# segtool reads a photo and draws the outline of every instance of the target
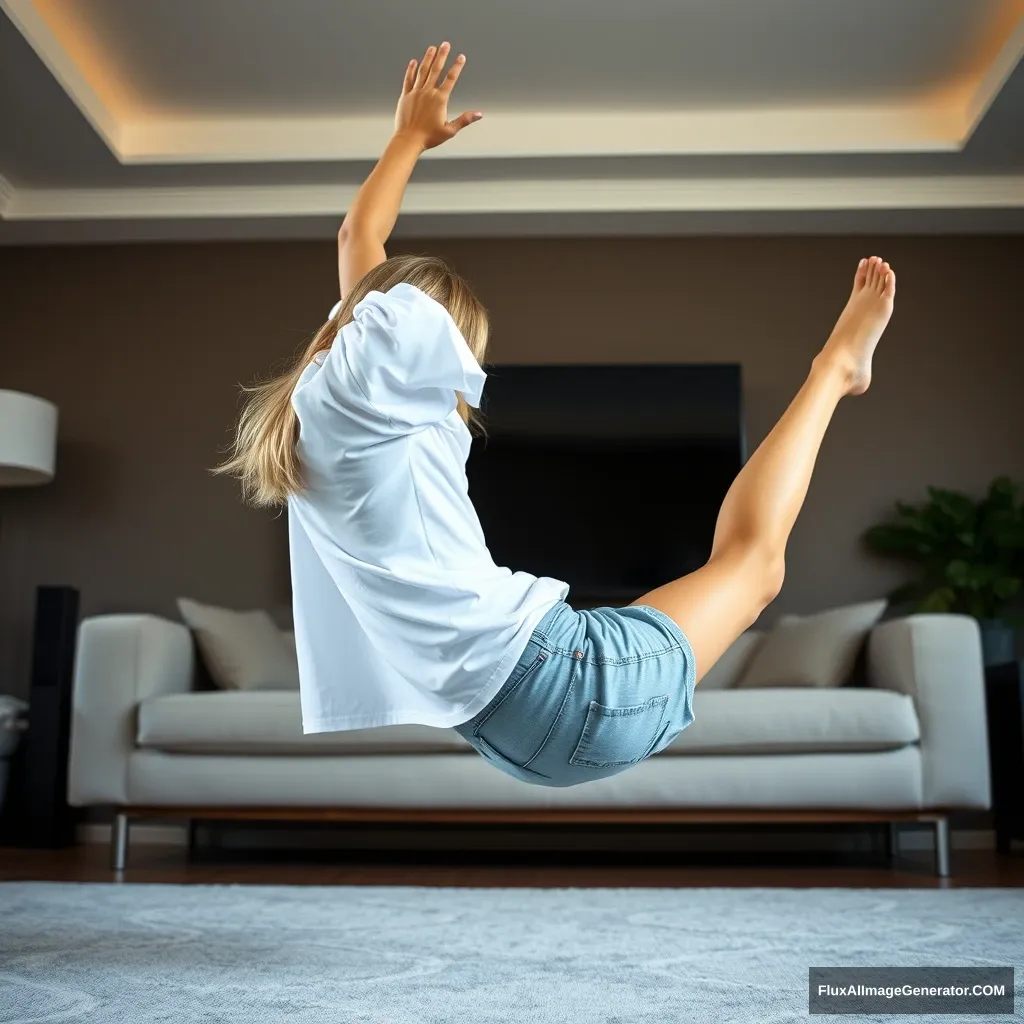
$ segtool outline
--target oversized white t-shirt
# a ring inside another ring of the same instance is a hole
[[[386,293],[372,292],[355,307],[353,322],[341,328],[325,356],[305,369],[291,398],[301,426],[298,446],[307,488],[288,502],[293,603],[304,733],[316,733],[411,722],[446,728],[468,721],[484,708],[505,682],[543,615],[569,592],[566,583],[495,565],[469,497],[465,466],[472,437],[456,410],[456,391],[477,408],[486,377],[447,310],[414,286],[400,283]]]

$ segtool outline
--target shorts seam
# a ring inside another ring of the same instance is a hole
[[[577,650],[551,646],[551,653],[556,653],[594,666],[610,666],[634,664],[682,651],[682,646],[676,643],[671,646],[655,651],[646,652],[622,658],[616,658],[600,656],[585,656],[579,659]]]
[[[527,768],[545,751],[556,729],[564,714],[574,690],[579,680],[580,672],[579,662],[577,662],[573,671],[570,676],[570,681],[558,711],[553,720],[543,740],[536,751],[522,767]]]
[[[479,736],[481,730],[497,710],[518,690],[521,685],[547,658],[549,654],[542,645],[538,644],[539,649],[532,659],[530,659],[519,678],[497,699],[488,704],[480,713],[483,717],[478,716],[471,720],[474,735]],[[515,665],[518,669],[520,662]],[[511,681],[512,673],[509,678]]]
[[[691,660],[693,656],[688,639],[678,625],[661,611],[647,605],[629,606],[642,609],[645,618],[657,624],[674,635],[666,647],[652,651],[647,651],[621,658],[586,655],[580,659],[578,649],[571,649],[560,646],[547,632],[538,628],[534,630],[533,637],[536,642],[550,653],[563,655],[587,664],[598,666],[621,666],[636,664],[673,653],[680,652]]]
[[[532,641],[554,653],[549,636],[545,633],[540,632],[538,629],[535,629],[531,637]]]

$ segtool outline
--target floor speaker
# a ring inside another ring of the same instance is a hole
[[[23,738],[24,750],[18,766],[20,845],[38,848],[58,848],[74,843],[75,816],[67,801],[67,783],[73,678],[79,613],[79,591],[63,586],[44,586],[37,589],[29,699],[28,728]]]

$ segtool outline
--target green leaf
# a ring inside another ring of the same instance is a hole
[[[1021,487],[1005,475],[992,481],[984,497],[979,500],[959,491],[934,486],[927,488],[927,500],[919,504],[896,501],[894,513],[885,521],[868,528],[862,536],[867,547],[879,555],[903,560],[919,567],[920,577],[894,590],[889,600],[897,602],[919,597],[921,610],[959,612],[981,618],[996,617],[1004,612],[1008,603],[1019,599],[1024,591],[1024,504],[1021,500]]]
[[[972,591],[979,591],[990,584],[993,576],[993,570],[991,566],[985,565],[973,565],[968,567],[968,570],[964,579],[960,585]]]
[[[1002,476],[993,480],[989,488],[988,495],[989,499],[1008,499],[1011,503],[1015,501],[1018,495],[1019,490],[1018,486],[1013,480],[1006,476]]]
[[[920,535],[901,526],[886,524],[870,528],[864,535],[866,543],[880,553],[893,554],[912,555],[920,546]]]
[[[945,575],[949,582],[955,586],[966,586],[971,571],[971,567],[967,562],[962,559],[956,559],[947,564]]]
[[[976,507],[976,502],[967,495],[960,492],[946,490],[935,488],[929,488],[933,508],[945,516],[958,522],[967,522],[974,512]]]
[[[921,600],[918,607],[920,612],[937,613],[945,613],[951,611],[956,599],[955,593],[951,588],[943,587],[934,590]]]
[[[1002,577],[994,581],[993,586],[993,592],[996,597],[1002,600],[1006,601],[1011,599],[1021,591],[1022,581],[1020,578],[1012,577]]]

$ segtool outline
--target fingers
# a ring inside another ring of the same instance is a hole
[[[423,88],[428,78],[429,70],[433,62],[436,52],[436,48],[431,45],[426,51],[420,64],[415,78],[413,87],[418,88]]]
[[[405,94],[411,91],[415,82],[418,62],[413,59],[407,66],[403,84],[402,93]]]
[[[483,115],[481,111],[474,111],[472,112],[465,112],[458,117],[448,122],[448,126],[453,135],[457,133],[469,125],[481,119]]]
[[[449,54],[450,46],[449,42],[443,42],[436,50],[431,66],[426,77],[426,87],[435,87],[439,84],[439,80],[442,73]]]
[[[432,46],[428,48],[416,71],[409,89],[424,89],[437,86],[450,91],[458,77],[465,62],[465,57],[461,55],[444,80],[440,81],[450,50],[449,42],[444,42],[438,47]],[[411,74],[407,70],[407,80]]]
[[[465,65],[466,59],[464,55],[460,54],[456,59],[440,86],[441,91],[447,95],[451,92],[455,84]]]

